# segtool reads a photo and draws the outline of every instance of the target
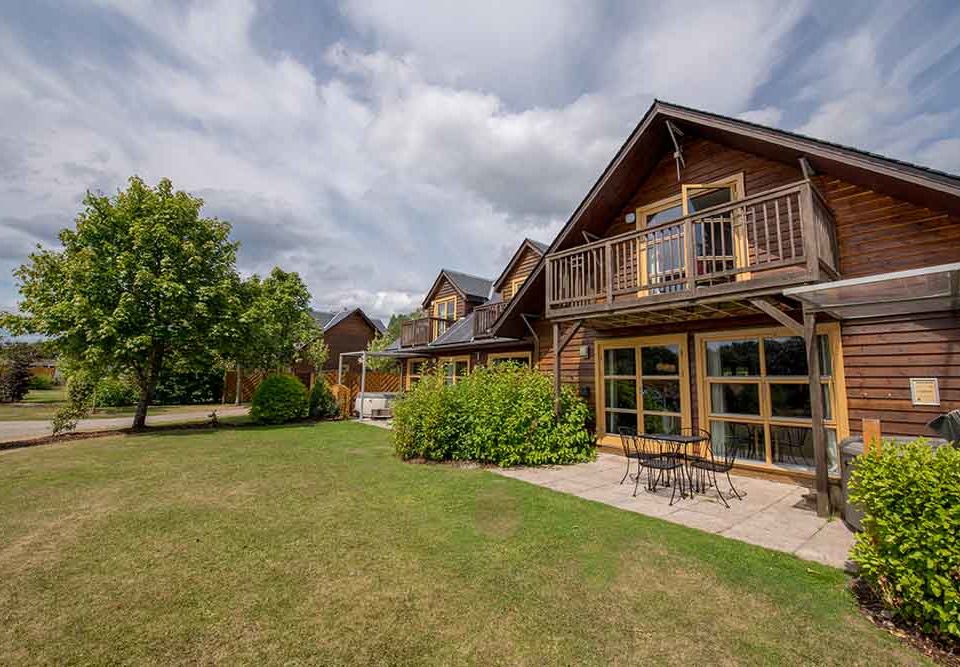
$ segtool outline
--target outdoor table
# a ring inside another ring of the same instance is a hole
[[[709,437],[705,435],[683,434],[649,433],[645,433],[638,437],[661,442],[670,443],[676,447],[676,453],[681,456],[683,463],[683,469],[690,484],[691,496],[693,492],[693,475],[690,466],[690,462],[691,458],[688,453],[688,449],[690,446],[704,442],[709,442]],[[685,496],[682,487],[682,479],[681,482],[681,497]],[[669,485],[668,482],[664,485]]]

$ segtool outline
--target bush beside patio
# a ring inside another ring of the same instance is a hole
[[[864,509],[863,532],[859,534],[851,556],[859,566],[861,576],[888,608],[901,619],[920,628],[925,632],[960,639],[960,450],[945,445],[934,452],[923,440],[905,444],[887,443],[881,448],[859,458],[852,477],[850,499]]]
[[[514,364],[502,364],[488,368],[479,368],[453,385],[446,385],[441,375],[429,373],[395,404],[393,431],[396,453],[404,459],[421,458],[434,461],[467,460],[504,466],[576,463],[592,460],[594,456],[593,439],[585,426],[589,415],[586,405],[568,387],[562,390],[559,416],[555,418],[552,387],[549,379],[537,371]]]

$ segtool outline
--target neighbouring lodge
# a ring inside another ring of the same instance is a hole
[[[443,269],[423,300],[424,318],[407,322],[391,353],[402,361],[404,387],[416,381],[427,363],[436,364],[452,383],[477,365],[515,359],[552,375],[556,387],[570,383],[594,409],[599,444],[619,446],[618,429],[625,427],[649,434],[700,428],[710,433],[714,447],[736,445],[739,468],[809,480],[822,492],[839,473],[838,442],[862,430],[863,419],[880,419],[883,436],[933,435],[925,424],[960,402],[960,178],[839,145],[658,101],[649,110],[549,247],[525,239],[496,281]]]

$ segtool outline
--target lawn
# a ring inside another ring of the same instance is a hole
[[[65,390],[61,387],[47,390],[31,390],[22,402],[11,404],[0,404],[0,421],[51,420],[55,414],[66,402]],[[149,415],[168,414],[183,412],[199,412],[208,407],[215,408],[220,404],[212,406],[200,405],[153,406],[149,408]],[[126,416],[132,417],[135,411],[135,406],[101,408],[88,416],[93,419]]]
[[[863,620],[846,590],[843,573],[795,558],[536,487],[483,470],[403,463],[392,456],[388,431],[348,422],[313,426],[168,433],[98,439],[0,453],[0,541],[5,572],[0,581],[0,664],[127,663],[500,664],[925,664],[921,658]]]

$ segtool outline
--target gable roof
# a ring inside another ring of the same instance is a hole
[[[425,308],[443,279],[448,280],[460,296],[468,300],[477,301],[485,301],[491,293],[492,280],[473,275],[442,268],[435,281],[427,293],[422,303]]]
[[[498,278],[493,283],[492,287],[494,291],[500,290],[503,282],[518,262],[522,256],[524,251],[529,249],[541,258],[549,246],[546,244],[527,238],[525,238],[521,243]]]
[[[577,232],[582,229],[599,227],[618,213],[623,201],[650,172],[665,152],[674,150],[666,122],[671,121],[680,129],[751,153],[794,164],[803,156],[816,172],[825,172],[851,182],[930,207],[960,213],[960,177],[955,175],[838,144],[725,116],[661,101],[656,99],[580,203],[549,247],[548,253],[578,244]],[[508,324],[515,325],[513,314],[529,307],[527,296],[534,289],[543,289],[542,281],[536,280],[543,274],[545,253],[501,317],[492,333],[497,336]]]
[[[351,310],[342,310],[335,313],[324,311],[312,311],[313,317],[320,325],[325,333],[330,330],[355,313],[359,314],[377,333],[384,333],[386,328],[380,320],[375,318],[371,318],[360,308],[358,307]]]

